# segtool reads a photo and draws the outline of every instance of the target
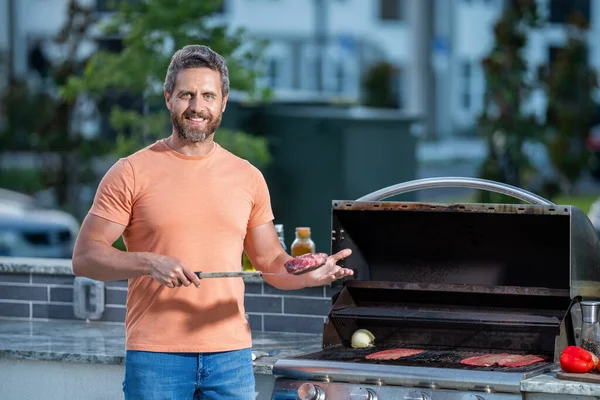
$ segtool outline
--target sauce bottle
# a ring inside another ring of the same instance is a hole
[[[244,251],[242,254],[242,270],[245,271],[256,271],[248,257]]]
[[[315,253],[316,250],[315,245],[311,238],[311,231],[309,227],[297,227],[295,231],[295,239],[291,246],[291,256],[296,257],[308,253]]]
[[[275,224],[275,228],[280,242],[285,252],[286,250],[287,252],[287,247],[285,243],[284,236],[283,224]],[[244,251],[242,254],[242,270],[245,271],[256,271],[248,257]]]

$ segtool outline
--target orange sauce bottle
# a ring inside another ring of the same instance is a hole
[[[296,257],[308,253],[315,253],[316,249],[315,244],[311,238],[311,231],[309,227],[297,227],[295,231],[295,239],[291,246],[291,256]]]
[[[248,271],[252,272],[257,270],[253,267],[253,266],[246,253],[244,251],[242,254],[242,270],[244,271]]]

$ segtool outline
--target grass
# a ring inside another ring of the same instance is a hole
[[[559,205],[570,205],[575,206],[580,209],[587,214],[589,211],[591,204],[599,198],[600,194],[586,194],[584,195],[560,196],[556,198],[553,202]]]

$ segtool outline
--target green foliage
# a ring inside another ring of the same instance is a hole
[[[255,87],[255,80],[260,64],[260,55],[265,43],[248,41],[241,31],[231,32],[224,26],[209,21],[221,1],[215,0],[156,0],[132,2],[119,2],[120,8],[107,26],[107,31],[123,38],[124,50],[120,53],[96,52],[88,59],[81,59],[81,48],[91,37],[89,30],[97,22],[93,7],[84,6],[80,0],[68,0],[66,21],[53,41],[65,57],[50,66],[50,84],[35,89],[26,82],[12,81],[0,100],[5,106],[6,121],[0,134],[0,147],[4,150],[24,150],[39,153],[41,169],[36,179],[14,177],[14,172],[2,171],[3,186],[28,192],[44,188],[54,187],[59,207],[81,211],[81,205],[72,204],[77,197],[77,185],[98,179],[91,167],[91,161],[108,153],[119,156],[131,153],[160,136],[164,137],[169,128],[168,114],[162,95],[162,83],[172,52],[186,44],[199,43],[209,45],[228,59],[232,89],[249,93],[249,102],[268,98],[269,93]],[[265,140],[246,133],[225,131],[220,141],[234,152],[262,166],[270,159]],[[110,124],[118,133],[115,141],[107,131],[94,138],[86,137],[79,129],[81,120],[98,117],[97,111],[110,111]],[[93,101],[97,108],[96,112],[85,115],[75,105],[82,100]],[[125,94],[137,107],[121,108],[114,106],[110,100],[122,99]]]
[[[483,61],[486,80],[485,110],[480,119],[480,126],[488,144],[489,158],[481,165],[480,176],[532,190],[549,199],[571,190],[589,164],[590,156],[586,145],[596,106],[591,93],[598,87],[596,73],[589,67],[587,43],[587,22],[579,15],[573,15],[567,26],[568,38],[566,46],[559,51],[556,59],[551,66],[539,68],[537,75],[529,73],[532,69],[520,53],[527,43],[527,35],[532,28],[539,28],[541,23],[537,13],[537,3],[533,0],[512,0],[495,26],[495,44],[491,52]],[[559,174],[559,179],[544,177],[530,163],[523,151],[523,145],[527,142],[538,142],[545,146],[553,170]],[[548,100],[545,120],[542,124],[531,114],[525,113],[524,107],[534,89],[543,89]],[[481,193],[478,200],[486,202],[498,199],[495,194]]]
[[[494,46],[482,62],[486,81],[486,91],[484,99],[484,111],[479,119],[480,133],[484,135],[488,149],[488,159],[480,166],[480,177],[507,183],[519,187],[526,187],[530,184],[526,178],[534,176],[535,172],[524,153],[523,147],[526,140],[539,140],[542,134],[542,125],[536,120],[535,116],[524,111],[524,106],[537,86],[535,81],[528,76],[528,64],[521,53],[527,42],[528,29],[541,26],[535,0],[516,0],[506,7],[504,12],[494,27]],[[479,201],[484,202],[493,202],[495,194],[482,191]]]
[[[44,189],[41,173],[37,170],[23,169],[2,169],[0,172],[0,187],[19,192],[29,194],[33,194],[38,191]]]
[[[0,131],[0,147],[4,150],[21,151],[28,150],[32,147],[37,148],[37,145],[43,135],[43,129],[46,123],[53,115],[55,111],[55,100],[50,95],[33,90],[23,81],[15,80],[11,82],[3,93],[0,101],[4,106],[4,110],[5,120]],[[35,110],[35,118],[32,118],[32,110]]]
[[[126,251],[127,249],[124,243],[123,238],[121,235],[115,242],[114,242],[112,246],[117,249],[122,251]]]
[[[79,131],[75,113],[75,99],[59,98],[55,89],[65,83],[69,76],[76,74],[81,66],[80,47],[88,36],[88,31],[95,20],[93,9],[80,5],[77,0],[69,0],[66,8],[67,14],[65,23],[58,34],[52,40],[54,45],[64,56],[60,61],[49,66],[49,79],[34,85],[29,82],[14,80],[10,82],[7,89],[2,95],[2,102],[7,105],[5,111],[7,123],[4,130],[0,134],[0,145],[6,150],[22,150],[36,153],[39,157],[41,184],[44,188],[53,188],[55,193],[58,206],[67,209],[77,208],[73,205],[75,185],[85,181],[89,167],[89,159],[80,158],[89,144]],[[96,145],[96,155],[103,148]]]
[[[100,110],[110,111],[110,123],[117,133],[115,152],[119,156],[128,154],[144,145],[170,133],[169,116],[164,103],[163,84],[169,62],[174,51],[188,44],[205,44],[226,58],[230,76],[230,85],[232,89],[249,94],[250,101],[264,99],[269,94],[255,86],[262,60],[261,56],[266,43],[248,38],[243,30],[232,31],[226,26],[214,21],[214,13],[220,4],[221,0],[149,0],[131,3],[121,2],[118,10],[104,28],[107,34],[123,38],[123,49],[120,53],[98,52],[91,57],[81,76],[71,76],[62,91],[64,98],[75,98],[82,94],[90,95],[100,106]],[[228,132],[220,130],[215,134],[216,140],[222,135],[223,146],[237,155],[257,161],[266,159],[264,140],[243,132]],[[125,109],[105,102],[106,96],[116,92],[125,94],[143,106]]]
[[[239,131],[235,131],[227,129],[220,129],[218,133],[215,136],[215,141],[228,150],[242,158],[247,160],[254,165],[260,168],[265,167],[271,162],[271,157],[268,146],[268,140],[264,137],[252,136]]]
[[[585,168],[589,165],[590,155],[586,145],[596,106],[592,96],[593,91],[598,87],[597,76],[594,70],[589,67],[588,58],[587,33],[588,29],[587,22],[580,15],[576,14],[570,20],[568,31],[568,38],[566,46],[559,50],[555,62],[547,69],[540,71],[540,78],[545,85],[548,98],[548,104],[546,118],[548,126],[545,137],[550,161],[560,175],[563,188],[568,192],[579,179]]]
[[[371,107],[386,108],[398,108],[398,91],[394,89],[397,84],[396,77],[398,74],[397,67],[390,63],[386,62],[378,62],[368,69],[363,79],[364,99],[364,105]]]

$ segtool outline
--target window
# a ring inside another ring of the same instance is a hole
[[[472,77],[472,66],[470,61],[464,61],[461,67],[461,103],[464,109],[468,110],[471,109],[472,103],[471,87]]]
[[[318,87],[317,73],[321,73],[322,69],[320,69],[322,64],[318,62],[317,56],[318,47],[312,42],[301,42],[299,48],[300,64],[297,68],[299,75],[299,88],[304,91],[316,91]],[[323,63],[323,69],[329,64]]]
[[[590,0],[551,0],[549,3],[550,14],[549,12],[549,19],[551,23],[565,23],[575,13],[579,13],[588,21],[590,21]]]
[[[268,87],[272,89],[289,89],[292,85],[292,70],[293,66],[291,60],[290,53],[290,49],[281,43],[274,43],[267,49],[266,58],[262,75],[260,78],[259,85],[264,87]]]
[[[403,4],[402,0],[379,0],[379,16],[381,20],[388,21],[397,21],[403,19]]]
[[[315,79],[314,83],[316,87],[313,89],[320,93],[325,91],[326,85],[325,65],[325,61],[326,60],[322,59],[323,55],[323,54],[314,58],[313,63],[313,67]]]
[[[273,88],[274,89],[278,87],[280,82],[280,77],[279,70],[280,68],[279,63],[276,59],[272,58],[268,61],[268,67],[267,71],[268,83],[269,87]]]
[[[333,94],[342,94],[348,91],[349,82],[348,81],[348,75],[346,71],[346,60],[342,59],[339,55],[333,54],[328,54],[325,60],[325,64],[323,66],[323,84],[325,92]]]
[[[345,90],[345,74],[344,65],[343,63],[339,63],[337,64],[336,73],[336,91],[339,93],[343,93]]]

